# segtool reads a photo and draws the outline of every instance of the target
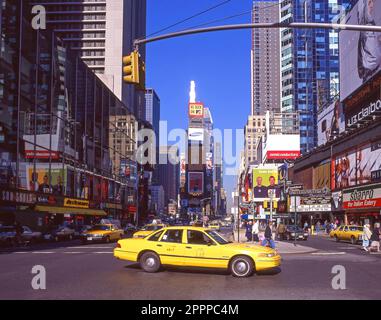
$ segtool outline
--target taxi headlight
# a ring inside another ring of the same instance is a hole
[[[274,252],[272,253],[262,253],[258,255],[259,257],[264,258],[271,258],[276,256],[276,253]]]

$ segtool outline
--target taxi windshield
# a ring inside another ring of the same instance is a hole
[[[352,231],[363,231],[363,227],[355,226],[349,226],[349,230]]]
[[[103,231],[110,230],[110,226],[102,225],[96,225],[94,226],[90,229],[88,230],[93,231]]]
[[[228,244],[233,242],[231,242],[227,240],[217,232],[216,231],[208,230],[205,232],[211,237],[218,243],[222,245]]]
[[[152,225],[150,226],[146,226],[141,229],[143,231],[154,231],[158,230],[162,228],[162,226],[156,225]]]

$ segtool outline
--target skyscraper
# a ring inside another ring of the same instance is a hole
[[[34,5],[39,3],[45,7],[47,14],[47,22],[48,28],[53,28],[56,35],[60,37],[66,45],[78,53],[86,64],[93,70],[118,98],[128,106],[138,119],[144,119],[144,92],[139,92],[132,86],[123,84],[122,63],[122,57],[133,51],[133,40],[145,36],[146,28],[146,0],[116,0],[108,1],[104,0],[96,1],[61,0],[36,0],[30,2]],[[145,59],[144,45],[139,51]]]
[[[280,84],[279,79],[280,67],[279,46],[280,48],[279,40],[280,34],[278,29],[253,29],[252,34],[252,47],[251,51],[252,61],[252,65],[251,69],[252,75],[252,92],[251,115],[264,115],[267,110],[277,112],[280,110]],[[267,23],[279,21],[279,0],[254,0],[253,5],[252,23]]]
[[[286,29],[281,29],[281,108],[282,112],[300,112],[301,153],[310,152],[317,144],[317,110],[328,104],[339,92],[339,61],[338,34],[337,30],[323,29]],[[330,23],[339,13],[339,6],[347,4],[348,0],[281,0],[280,5],[281,22],[309,22]]]
[[[177,201],[179,192],[180,178],[180,172],[179,151],[178,147],[174,146],[161,146],[159,155],[160,159],[159,170],[159,184],[163,186],[165,194],[165,205],[167,205],[171,199]]]
[[[145,99],[146,103],[145,116],[145,120],[151,124],[153,128],[155,134],[156,148],[156,164],[158,163],[159,157],[159,147],[160,139],[159,141],[160,121],[160,99],[154,89],[146,89]],[[158,170],[154,170],[153,182],[158,184]]]

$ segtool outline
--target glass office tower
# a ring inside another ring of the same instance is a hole
[[[317,111],[331,102],[339,93],[339,62],[338,31],[326,29],[286,29],[281,29],[281,67],[282,95],[281,100],[283,112],[300,112],[301,152],[305,153],[310,151],[317,146]],[[346,6],[349,0],[281,0],[281,22],[317,22],[324,23],[333,22]]]

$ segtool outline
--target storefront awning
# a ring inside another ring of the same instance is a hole
[[[35,210],[41,212],[45,212],[53,214],[74,214],[78,215],[97,216],[107,216],[107,213],[103,210],[92,209],[72,208],[61,207],[49,206],[43,206],[39,205],[35,207]]]

